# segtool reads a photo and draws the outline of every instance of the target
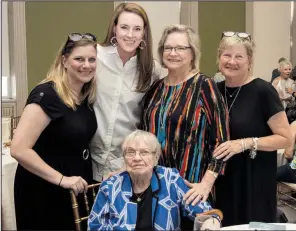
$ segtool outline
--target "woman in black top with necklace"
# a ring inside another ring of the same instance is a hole
[[[251,221],[268,222],[275,222],[276,212],[276,181],[277,159],[276,150],[287,147],[291,141],[291,134],[286,116],[278,95],[276,91],[271,84],[259,78],[255,78],[251,75],[251,71],[253,56],[253,42],[250,35],[246,33],[230,32],[224,32],[219,46],[218,53],[219,68],[225,77],[225,81],[218,84],[219,89],[224,97],[228,107],[230,122],[230,140],[220,145],[214,152],[214,156],[227,162],[224,176],[220,176],[217,180],[216,185],[216,207],[222,210],[224,215],[223,226],[246,224]]]

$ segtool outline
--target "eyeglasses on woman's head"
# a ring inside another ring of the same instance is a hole
[[[226,31],[225,31],[222,33],[221,40],[224,37],[229,37],[236,36],[243,39],[251,40],[251,35],[249,33],[243,32]]]
[[[63,50],[62,53],[63,55],[71,51],[74,46],[75,48],[75,43],[83,39],[85,40],[89,40],[91,42],[97,42],[97,39],[95,35],[91,33],[80,33],[74,32],[76,33],[71,33],[69,34]]]

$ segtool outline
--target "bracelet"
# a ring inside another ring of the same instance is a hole
[[[259,138],[255,137],[254,139],[254,137],[252,138],[253,144],[253,145],[251,149],[249,154],[251,159],[254,159],[256,156],[257,155],[258,143]]]
[[[244,143],[243,139],[241,139],[242,151],[243,153],[245,150]]]
[[[244,150],[247,150],[245,139],[243,139]]]
[[[62,176],[60,181],[58,185],[59,187],[61,183],[64,176],[62,174]]]
[[[218,177],[218,173],[214,172],[210,170],[209,169],[209,173],[212,174],[216,179]]]

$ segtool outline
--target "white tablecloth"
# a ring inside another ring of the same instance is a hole
[[[249,228],[249,224],[245,224],[241,225],[237,225],[233,226],[222,227],[221,230],[254,230],[256,229],[251,229]],[[286,228],[286,230],[296,230],[296,224],[286,223],[278,223],[279,226],[280,225],[284,225]],[[277,223],[273,223],[276,224],[277,224]]]
[[[1,174],[2,180],[2,202],[1,206],[2,210],[2,230],[16,230],[15,212],[14,201],[14,179],[17,166],[17,162],[15,159],[8,155],[3,155],[2,153],[2,170]]]

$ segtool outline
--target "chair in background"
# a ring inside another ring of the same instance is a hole
[[[278,201],[283,204],[284,204],[293,209],[296,211],[296,198],[292,196],[292,194],[296,195],[296,184],[289,183],[285,182],[278,182],[277,187],[277,193]],[[280,195],[282,195],[285,197],[280,197]]]
[[[81,222],[86,221],[87,221],[90,211],[95,200],[98,189],[101,183],[97,183],[88,186],[88,192],[86,193],[84,193],[84,201],[85,211],[87,215],[85,216],[81,215],[81,208],[78,202],[78,199],[74,192],[71,190],[70,189],[70,193],[71,199],[73,212],[74,216],[74,220],[76,228],[76,230],[82,230],[81,226]],[[89,191],[91,191],[91,194],[92,198],[89,198],[90,194]]]
[[[16,129],[20,119],[20,116],[16,116],[18,117],[11,117],[10,130],[10,139],[12,140],[14,134],[14,130]]]
[[[14,116],[14,106],[2,106],[2,117],[10,117]]]

